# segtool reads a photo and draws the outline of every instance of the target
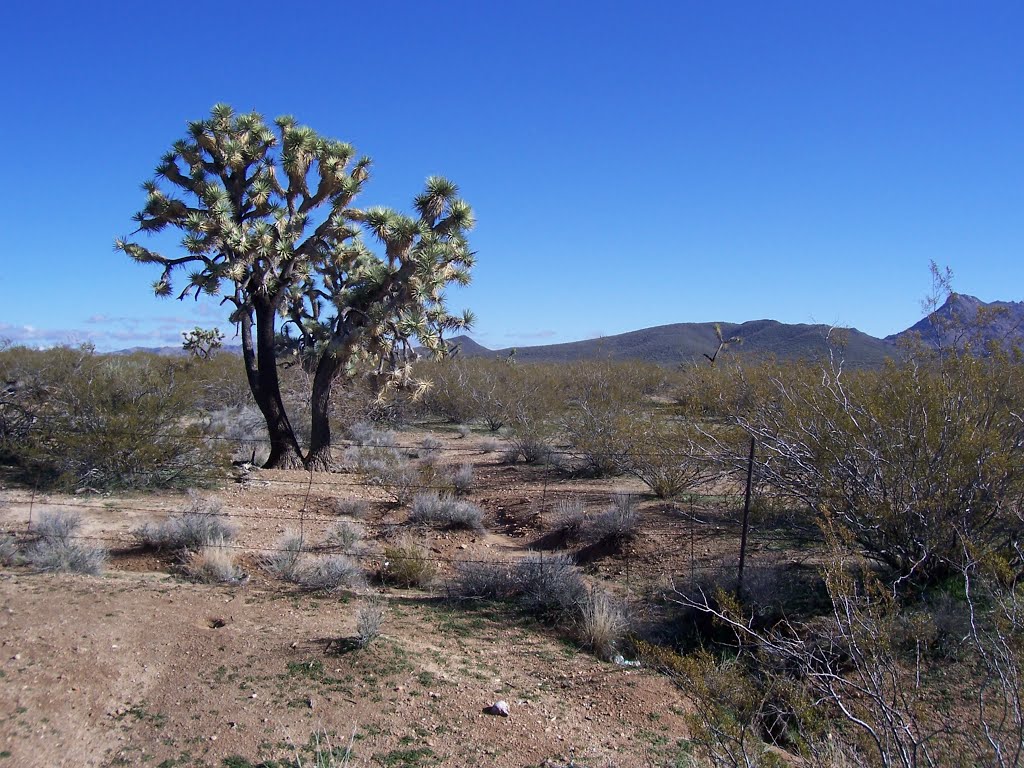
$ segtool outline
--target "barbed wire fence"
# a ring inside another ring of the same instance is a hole
[[[726,576],[738,596],[743,592],[745,573],[774,568],[770,555],[820,541],[813,530],[750,523],[753,504],[772,497],[771,490],[757,485],[754,456],[755,444],[751,440],[749,457],[742,472],[735,466],[724,466],[714,457],[681,456],[678,452],[655,450],[642,453],[644,457],[707,462],[718,470],[715,488],[693,489],[676,497],[648,503],[637,533],[642,537],[656,537],[665,548],[661,555],[646,553],[640,563],[636,546],[629,545],[611,553],[623,568],[627,593],[633,589],[633,576],[640,565],[659,571],[657,559],[670,576],[695,583],[703,575]],[[376,502],[396,511],[405,506],[386,499],[384,485],[353,469],[340,473],[294,470],[291,477],[251,470],[243,461],[233,474],[223,477],[224,483],[282,491],[276,510],[253,512],[225,509],[205,512],[232,521],[297,523],[301,540],[316,542],[304,548],[311,552],[342,555],[371,563],[381,561],[382,552],[323,543],[326,527],[350,518],[333,511],[323,511],[325,500],[347,495]],[[554,474],[563,459],[579,458],[579,451],[556,447],[549,452],[556,461],[538,466],[539,499],[531,505],[528,523],[521,525],[522,531],[534,530],[534,538],[522,547],[522,555],[535,551],[543,559],[545,553],[570,549],[564,544],[546,542],[557,502],[582,496],[596,497],[639,496],[635,490],[597,490],[586,487],[585,481],[571,484],[569,492],[554,489],[555,480],[568,479]],[[64,495],[56,497],[41,493],[37,483],[30,486],[26,523],[0,525],[0,535],[24,542],[34,539],[39,509],[97,510],[97,504]],[[395,554],[391,557],[426,561],[452,569],[462,562],[515,566],[521,557],[489,557]],[[141,548],[131,530],[115,534],[72,534],[71,539],[94,542],[120,554]],[[395,531],[426,529],[406,519],[394,521],[353,519],[375,538],[386,538]],[[115,508],[155,519],[188,515],[189,509],[171,509],[121,500]],[[352,442],[339,449],[394,451],[416,454],[425,450],[422,443],[390,441],[381,444]],[[258,557],[292,550],[255,543],[226,542],[225,548]],[[447,445],[436,453],[443,458],[488,455],[478,446]],[[449,483],[434,481],[406,484],[409,491],[442,493],[452,491]],[[265,439],[217,435],[202,438],[247,446],[267,443]],[[209,482],[209,474],[178,474],[175,481],[184,486]],[[121,437],[126,434],[115,430],[80,430],[83,436]],[[492,478],[484,489],[488,494],[510,489]],[[158,439],[175,436],[158,432],[142,434],[134,431],[132,438]],[[128,469],[125,474],[140,476],[162,474],[148,470]]]

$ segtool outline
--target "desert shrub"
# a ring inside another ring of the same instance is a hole
[[[445,495],[440,497],[436,492],[418,493],[413,500],[410,521],[439,527],[483,530],[482,510],[474,504]]]
[[[458,424],[455,429],[460,439],[464,439],[468,437],[472,434],[472,428],[467,424]]]
[[[225,442],[231,448],[231,460],[259,462],[269,456],[269,441],[267,440],[265,422],[261,412],[253,405],[247,404],[233,407],[215,407],[208,412],[205,429],[215,438]]]
[[[300,560],[292,571],[291,579],[304,588],[316,591],[333,591],[356,588],[365,583],[363,571],[356,560],[344,555],[331,555],[319,557],[311,557]]]
[[[365,530],[362,526],[345,521],[342,521],[334,525],[327,531],[324,542],[327,546],[340,548],[347,552],[354,552],[362,547],[365,537]]]
[[[221,510],[223,505],[216,499],[204,499],[193,493],[190,497],[189,507],[184,513],[173,516],[158,524],[147,523],[133,533],[141,546],[161,551],[196,551],[204,546],[232,541],[236,533],[236,527],[226,520]]]
[[[19,548],[17,538],[12,535],[4,534],[0,536],[0,566],[4,567],[8,567],[16,564],[19,559]]]
[[[424,484],[420,469],[399,453],[392,449],[382,450],[360,449],[356,455],[356,462],[359,469],[365,476],[368,483],[381,488],[396,504],[406,504],[410,502],[416,490]]]
[[[613,657],[619,643],[627,631],[629,623],[624,605],[606,592],[596,588],[591,588],[582,606],[579,631],[582,642],[598,657],[609,660]]]
[[[393,447],[397,445],[397,437],[394,432],[378,430],[372,423],[361,421],[353,424],[348,428],[347,433],[350,440],[357,445],[369,447]]]
[[[629,368],[618,363],[603,361],[578,363],[573,366],[572,387],[569,398],[569,407],[562,419],[562,426],[574,451],[584,462],[583,470],[595,476],[613,476],[623,473],[629,455],[637,449],[638,427],[643,421],[645,388],[629,374]]]
[[[563,543],[568,544],[576,541],[582,536],[587,520],[587,515],[584,503],[578,499],[560,499],[555,506],[551,529],[553,534],[559,538]]]
[[[36,539],[24,550],[24,559],[30,567],[43,572],[64,572],[96,575],[101,572],[107,558],[107,553],[105,549],[77,542],[82,522],[77,514],[47,511],[42,513],[32,531]]]
[[[578,614],[587,596],[587,589],[584,581],[570,556],[564,553],[547,554],[537,553],[528,555],[519,562],[516,569],[516,576],[521,602],[528,611],[550,620],[574,619]]]
[[[380,636],[384,615],[384,602],[379,599],[363,600],[357,612],[356,621],[356,644],[361,648],[365,648]]]
[[[384,562],[380,574],[382,581],[400,587],[413,587],[428,588],[433,582],[438,571],[429,550],[407,537],[403,537],[384,547]]]
[[[908,362],[888,364],[883,370],[848,373],[837,367],[824,370],[794,366],[777,369],[751,415],[736,420],[758,443],[758,475],[764,483],[808,506],[820,520],[828,519],[848,531],[869,557],[887,565],[902,583],[935,584],[957,573],[967,551],[1012,554],[1020,523],[1016,513],[1024,493],[1024,462],[1019,461],[1024,439],[1024,421],[1019,417],[1022,396],[1019,364],[998,354],[983,359],[966,354],[938,356],[918,350]]]
[[[674,418],[670,419],[652,417],[637,426],[637,447],[625,461],[625,470],[645,483],[657,497],[669,499],[694,490],[719,470],[718,464],[710,460],[705,449],[698,442],[699,433],[692,423]]]
[[[460,598],[508,599],[520,594],[521,590],[515,564],[493,558],[473,558],[457,561],[454,566],[455,574],[449,585],[450,594]]]
[[[193,552],[189,552],[182,566],[183,571],[187,577],[197,582],[213,584],[222,583],[237,583],[244,575],[241,569],[236,563],[234,550],[230,544],[220,540],[203,545]]]
[[[105,549],[72,542],[40,540],[29,546],[25,553],[25,559],[30,567],[46,572],[64,572],[97,575],[101,572],[107,558],[107,553]]]
[[[67,490],[88,487],[100,489],[168,487],[213,483],[225,462],[220,441],[206,441],[195,392],[191,362],[149,355],[112,356],[96,355],[89,346],[12,354],[11,349],[0,355],[0,373],[6,381],[13,381],[0,405],[0,433],[0,455],[19,466],[23,473],[40,486]]]
[[[612,503],[607,509],[587,520],[584,530],[584,535],[591,543],[618,547],[634,539],[639,533],[639,514],[636,508],[636,496],[624,493],[616,493],[611,496]]]
[[[262,557],[262,566],[266,570],[277,577],[292,581],[301,563],[306,549],[305,541],[302,536],[293,532],[287,532],[282,538],[278,540],[273,549]]]
[[[335,499],[333,504],[335,514],[349,517],[357,519],[362,519],[366,517],[369,511],[369,505],[366,500],[357,498],[348,498],[344,499]]]
[[[443,442],[436,438],[429,436],[421,440],[418,455],[421,458],[436,458],[443,446]]]
[[[484,453],[492,453],[498,450],[501,444],[496,440],[492,438],[486,438],[480,441],[480,450]]]
[[[31,529],[34,536],[39,539],[49,542],[68,542],[80,532],[82,524],[81,517],[75,513],[59,511],[44,511]]]
[[[447,359],[426,362],[421,372],[431,385],[422,398],[423,410],[441,417],[452,423],[463,423],[477,418],[479,409],[472,395],[471,370],[475,367],[475,362],[457,359]]]
[[[452,471],[449,477],[450,483],[456,494],[464,494],[469,492],[472,488],[474,480],[473,466],[468,463],[464,463]]]

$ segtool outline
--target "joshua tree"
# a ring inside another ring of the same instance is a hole
[[[195,357],[206,360],[218,349],[222,346],[224,336],[218,328],[204,329],[197,326],[191,331],[182,333],[183,339],[183,349]]]
[[[742,344],[742,338],[738,336],[734,336],[727,338],[724,337],[720,324],[715,323],[713,327],[719,344],[713,355],[709,355],[704,352],[704,357],[708,359],[712,367],[716,364],[717,358],[721,352],[725,351],[731,344]]]
[[[465,235],[473,226],[472,208],[458,197],[457,186],[442,177],[431,177],[414,201],[415,215],[408,216],[386,208],[355,208],[355,200],[369,178],[370,159],[358,156],[352,145],[323,137],[289,116],[277,118],[272,129],[258,113],[236,114],[226,105],[215,105],[208,119],[189,123],[186,138],[175,142],[156,168],[155,178],[143,186],[148,195],[144,209],[135,216],[139,232],[151,233],[173,228],[183,233],[181,254],[167,257],[129,239],[116,240],[116,247],[138,262],[159,264],[164,268],[153,289],[158,296],[173,296],[172,278],[179,268],[192,269],[177,297],[221,296],[238,328],[248,383],[267,424],[271,451],[266,467],[328,467],[330,460],[329,400],[336,380],[369,371],[382,391],[415,384],[411,377],[412,339],[435,353],[444,354],[443,333],[469,326],[472,316],[448,314],[442,289],[449,283],[467,284],[473,260]],[[303,455],[281,398],[276,347],[279,321],[297,335],[305,352],[313,358],[311,444]],[[380,255],[363,242],[366,232],[380,245]]]

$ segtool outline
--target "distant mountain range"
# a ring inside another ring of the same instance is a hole
[[[944,305],[904,331],[879,339],[854,329],[837,329],[825,325],[787,324],[772,320],[759,320],[742,323],[680,323],[653,327],[605,337],[558,344],[488,349],[464,334],[448,341],[465,358],[508,357],[515,349],[515,361],[564,363],[588,359],[639,360],[664,365],[705,361],[705,355],[714,355],[719,346],[718,328],[723,339],[739,338],[720,354],[752,361],[773,357],[784,360],[818,359],[838,350],[848,366],[874,367],[899,354],[900,342],[915,334],[928,346],[950,346],[963,341],[966,328],[976,329],[981,341],[995,340],[1002,344],[1024,343],[1024,302],[983,302],[969,295],[951,294]],[[134,348],[118,352],[125,354],[137,351],[173,355],[185,354],[180,347]],[[225,346],[224,351],[240,354],[240,346]]]
[[[984,302],[965,294],[952,294],[943,306],[906,330],[880,339],[854,329],[837,329],[825,325],[785,324],[770,319],[741,323],[683,323],[659,326],[601,338],[558,344],[515,348],[515,360],[522,362],[569,362],[586,359],[640,360],[665,365],[705,361],[705,356],[714,355],[719,346],[718,328],[725,339],[738,337],[741,341],[729,345],[722,357],[734,356],[753,361],[773,357],[784,360],[819,359],[834,351],[851,367],[873,367],[900,353],[900,343],[912,335],[918,335],[925,344],[933,347],[950,346],[963,340],[966,328],[976,332],[982,342],[996,340],[1003,344],[1024,343],[1024,302]],[[448,342],[453,347],[458,347],[463,357],[508,357],[513,348],[487,349],[466,336],[458,336]]]

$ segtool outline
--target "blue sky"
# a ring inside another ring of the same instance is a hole
[[[0,337],[37,344],[91,339],[102,349],[178,343],[182,329],[223,324],[226,314],[214,304],[157,300],[148,289],[157,272],[112,251],[113,238],[131,232],[131,216],[144,202],[139,186],[190,120],[203,118],[216,101],[273,116],[289,112],[323,134],[350,141],[376,161],[363,203],[407,208],[427,175],[439,173],[455,180],[479,217],[472,244],[479,256],[472,287],[449,293],[453,308],[470,307],[479,317],[473,337],[491,347],[567,341],[675,322],[760,319],[851,325],[878,336],[898,331],[919,319],[930,259],[954,270],[956,289],[988,301],[1024,299],[1024,4],[1017,2],[780,2],[318,3],[17,3],[0,10],[3,182],[0,186]]]

